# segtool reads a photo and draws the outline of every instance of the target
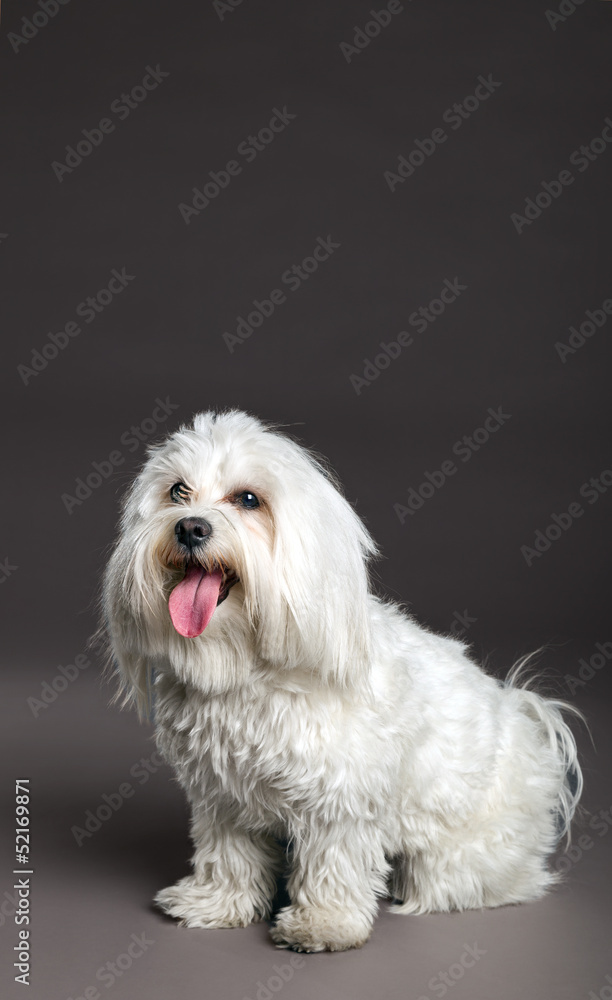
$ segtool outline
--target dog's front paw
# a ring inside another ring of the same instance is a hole
[[[220,928],[243,927],[260,920],[267,913],[264,904],[259,910],[255,901],[246,893],[237,893],[228,888],[210,883],[198,883],[194,876],[187,876],[174,885],[162,890],[155,897],[155,903],[167,914],[179,920],[181,925],[192,928]]]
[[[339,951],[360,947],[366,942],[371,932],[371,920],[361,914],[338,908],[323,908],[300,906],[294,905],[280,910],[275,925],[269,930],[272,938],[278,948],[290,948],[302,952]]]

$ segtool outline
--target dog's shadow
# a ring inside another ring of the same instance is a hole
[[[176,824],[172,824],[150,836],[143,842],[134,842],[131,846],[139,871],[147,873],[146,878],[154,880],[157,889],[172,884],[193,872],[188,860],[193,848],[185,830],[181,830]],[[279,910],[289,905],[291,901],[287,889],[289,859],[287,861],[287,870],[280,873],[276,880],[276,889],[267,923],[272,923]],[[151,899],[148,905],[149,911],[165,922],[176,924],[176,920],[164,913]],[[287,843],[280,839],[277,843],[287,858]],[[177,867],[176,859],[180,857],[186,858],[184,865]]]
[[[97,820],[90,809],[89,819],[84,818],[84,800],[68,791],[62,796],[56,792],[42,811],[53,817],[47,837],[47,848],[60,866],[67,865],[70,870],[80,869],[86,881],[98,883],[114,896],[118,882],[122,887],[122,891],[156,914],[159,919],[170,920],[151,901],[158,891],[171,885],[192,872],[190,860],[194,850],[189,835],[189,813],[187,804],[178,789],[166,789],[164,795],[140,797],[139,808],[135,799],[121,805],[116,814],[107,808],[104,820]],[[289,904],[286,875],[282,873],[278,878],[270,920],[283,907]],[[290,864],[286,841],[278,840],[279,846]]]
[[[190,858],[193,852],[193,846],[188,835],[188,814],[186,808],[183,814],[174,812],[165,816],[152,827],[148,824],[138,822],[133,825],[127,838],[109,838],[99,859],[107,870],[122,871],[149,893],[149,899],[160,889],[173,884],[192,872]],[[291,904],[287,888],[287,873],[290,863],[287,841],[278,840],[279,847],[287,859],[286,870],[280,873],[276,881],[276,888],[269,920],[273,919],[280,909]],[[166,915],[151,901],[148,907],[159,918],[175,924],[175,920]]]

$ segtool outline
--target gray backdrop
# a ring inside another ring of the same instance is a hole
[[[6,465],[1,565],[4,671],[3,730],[7,738],[2,789],[7,834],[2,855],[0,939],[7,952],[2,993],[20,995],[11,970],[20,927],[14,923],[14,779],[30,778],[32,823],[30,892],[31,996],[112,998],[284,997],[486,998],[611,996],[612,963],[608,950],[611,803],[607,703],[612,645],[605,593],[612,467],[608,443],[608,339],[612,316],[609,244],[612,125],[609,65],[611,2],[496,4],[414,0],[382,6],[341,0],[294,5],[256,0],[173,4],[31,0],[5,4],[0,40],[5,99],[3,205],[0,226],[5,342],[3,393]],[[155,756],[150,730],[108,704],[113,689],[101,681],[101,661],[84,647],[95,626],[98,578],[113,536],[120,496],[153,441],[203,408],[235,406],[282,424],[330,459],[384,553],[377,572],[379,591],[409,604],[419,620],[440,631],[461,633],[498,674],[518,655],[546,643],[541,662],[552,688],[588,713],[596,749],[578,728],[586,773],[585,813],[570,854],[554,863],[569,875],[561,890],[532,906],[446,916],[393,918],[382,903],[372,940],[361,952],[308,956],[297,968],[269,943],[266,925],[215,933],[180,930],[149,907],[153,893],[188,870],[187,818],[179,790]]]

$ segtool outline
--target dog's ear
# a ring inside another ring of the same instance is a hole
[[[273,661],[283,661],[286,666],[315,670],[326,680],[348,686],[361,681],[367,674],[370,658],[370,623],[371,605],[367,561],[376,551],[375,544],[363,524],[322,466],[306,452],[296,446],[287,477],[290,487],[276,496],[272,514],[274,522],[273,570],[277,604],[260,608],[260,639],[262,652]]]
[[[99,632],[105,642],[107,654],[107,672],[113,674],[119,683],[113,700],[121,702],[122,706],[132,705],[136,708],[141,719],[149,718],[152,710],[152,672],[147,659],[140,650],[134,648],[134,640],[141,632],[135,620],[126,595],[128,575],[123,544],[120,539],[109,561],[104,575],[102,601],[102,622]]]
[[[139,654],[127,650],[113,641],[113,659],[119,680],[119,686],[113,700],[121,702],[122,706],[133,705],[137,710],[140,720],[150,720],[152,713],[152,671],[148,664],[147,658]]]

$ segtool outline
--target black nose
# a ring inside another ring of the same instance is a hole
[[[206,520],[196,517],[188,517],[180,520],[175,526],[175,534],[179,543],[180,544],[191,550],[203,544],[212,533],[212,527]]]

